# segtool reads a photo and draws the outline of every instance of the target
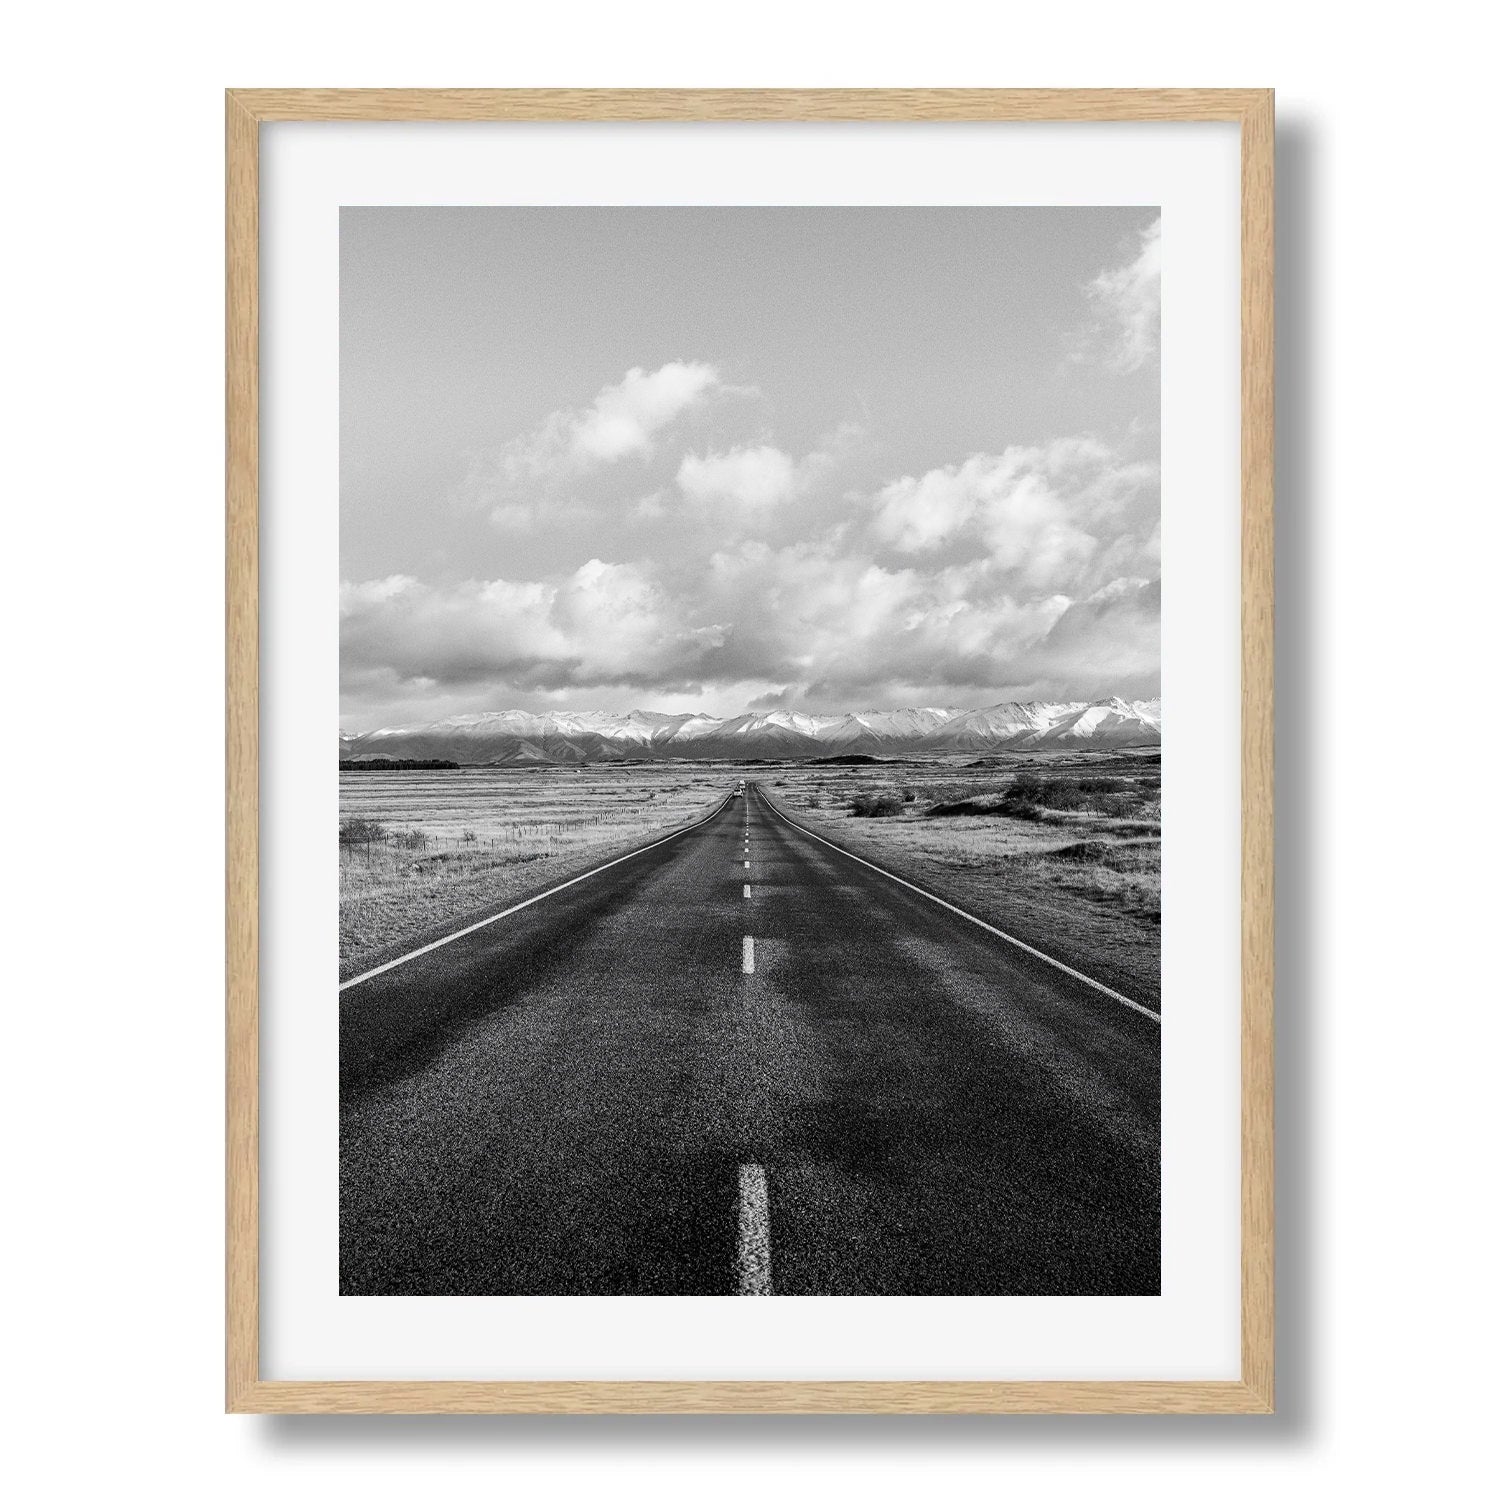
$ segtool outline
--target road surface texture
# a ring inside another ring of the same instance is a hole
[[[1155,1295],[1159,1289],[1159,1023],[803,831],[753,782],[699,825],[502,918],[341,989],[341,1291],[347,1295]]]

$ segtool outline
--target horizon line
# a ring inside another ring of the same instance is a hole
[[[339,735],[355,738],[387,731],[396,731],[464,719],[484,719],[517,713],[541,718],[551,715],[594,715],[627,718],[635,714],[653,714],[666,719],[703,719],[725,724],[739,718],[778,713],[796,714],[811,719],[855,718],[863,714],[881,714],[935,712],[959,715],[1006,707],[1067,706],[1098,706],[1117,701],[1126,705],[1161,703],[1160,691],[1150,697],[1128,698],[1118,693],[1086,698],[1005,699],[966,707],[943,704],[904,705],[896,708],[865,708],[822,711],[785,706],[746,707],[738,713],[720,715],[701,710],[674,712],[637,707],[626,709],[585,708],[519,708],[485,709],[446,714],[434,719],[405,721],[357,731],[346,731],[340,725]]]

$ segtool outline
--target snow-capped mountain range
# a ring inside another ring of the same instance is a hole
[[[892,757],[965,753],[982,754],[1004,749],[1152,747],[1161,744],[1160,700],[1127,702],[1117,697],[1090,702],[1007,703],[975,710],[931,708],[814,715],[782,709],[727,718],[634,710],[627,713],[506,711],[449,717],[429,724],[401,726],[340,738],[340,759],[443,759],[465,764],[562,764],[631,759],[801,759],[852,754]]]

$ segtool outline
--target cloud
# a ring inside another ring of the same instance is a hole
[[[668,510],[668,497],[664,490],[656,490],[638,500],[629,512],[632,519],[639,521],[650,521],[659,519],[666,515]]]
[[[658,707],[666,700],[730,713],[746,702],[827,710],[927,704],[974,706],[1016,697],[1156,696],[1160,586],[1152,579],[1120,576],[1087,595],[1014,590],[1011,570],[993,559],[891,567],[826,537],[779,548],[748,540],[713,553],[706,569],[678,579],[646,565],[591,561],[565,577],[542,582],[472,581],[435,588],[405,577],[345,586],[343,600],[343,679],[348,707],[408,702],[407,718],[423,717],[422,703],[508,708],[561,692],[572,705]]]
[[[1033,670],[1053,680],[1082,685],[1081,696],[1092,697],[1110,693],[1149,698],[1159,695],[1160,621],[1161,587],[1159,579],[1118,577],[1088,597],[1071,603],[1060,615],[1033,655]]]
[[[569,459],[579,466],[610,463],[629,455],[650,453],[654,434],[703,400],[710,389],[719,384],[719,374],[711,364],[674,362],[648,373],[639,367],[631,368],[619,384],[604,388],[585,412],[564,421]]]
[[[1076,437],[1039,446],[1013,446],[998,455],[976,454],[963,462],[889,482],[874,498],[872,530],[877,541],[901,554],[948,553],[985,558],[1016,591],[1029,592],[1085,589],[1098,580],[1096,565],[1102,553],[1116,572],[1124,570],[1146,546],[1160,508],[1156,464],[1133,458],[1092,438]]]
[[[1020,698],[1154,697],[1159,691],[1159,474],[1149,430],[1114,441],[1085,434],[985,453],[861,489],[838,490],[828,481],[863,436],[845,427],[799,458],[769,440],[679,456],[673,478],[625,506],[612,543],[630,549],[631,561],[598,556],[548,576],[429,583],[405,574],[345,584],[342,596],[342,672],[346,710],[361,727],[475,709],[531,706],[687,708],[733,714],[747,703],[829,710],[928,705],[971,707]],[[628,377],[586,409],[554,424],[553,451],[564,465],[608,462],[660,441],[670,416],[715,387],[701,379],[645,389]],[[534,523],[525,501],[499,499],[496,520],[520,536]],[[578,516],[581,502],[568,490],[554,494],[552,514]],[[607,529],[584,527],[591,549],[611,546]],[[661,541],[641,554],[637,525]]]
[[[1007,663],[1043,639],[1071,601],[1059,595],[1019,599],[1006,590],[999,570],[986,561],[932,568],[887,567],[858,552],[844,554],[826,539],[777,549],[753,541],[714,555],[702,607],[733,625],[713,665],[728,679],[762,678],[800,686],[842,707],[875,706],[865,700],[889,687],[915,691],[921,697],[961,690],[964,697],[1006,675]]]
[[[465,501],[476,508],[489,508],[495,524],[511,530],[531,529],[536,511],[545,509],[556,487],[625,459],[652,457],[659,436],[675,422],[701,407],[716,393],[728,391],[716,367],[704,362],[673,361],[651,371],[633,366],[618,383],[604,387],[587,407],[553,412],[530,432],[512,439],[496,452],[471,456],[469,471],[460,489]]]
[[[790,685],[755,695],[746,702],[746,709],[752,711],[771,710],[788,707],[798,699],[799,690],[796,685]]]
[[[606,563],[595,558],[563,578],[544,581],[474,580],[434,587],[405,576],[344,585],[341,591],[341,662],[346,685],[375,682],[386,690],[403,683],[424,693],[463,686],[515,691],[598,686],[679,687],[698,678],[726,636],[725,626],[688,620],[682,603],[666,595],[641,564]]]
[[[1141,233],[1134,257],[1124,265],[1101,272],[1084,289],[1096,319],[1081,343],[1080,357],[1094,359],[1123,373],[1139,369],[1157,355],[1159,342],[1161,259],[1161,221],[1159,217]]]
[[[804,482],[798,466],[791,456],[776,447],[764,446],[734,448],[727,453],[702,456],[688,454],[683,457],[677,475],[678,488],[691,500],[701,504],[727,502],[757,510],[768,508],[795,497]]]
[[[688,514],[709,515],[722,530],[735,530],[741,525],[756,528],[787,502],[805,497],[819,489],[861,447],[866,431],[859,423],[845,421],[826,434],[800,459],[769,443],[733,447],[726,452],[685,453],[676,475],[678,494],[686,501]],[[661,498],[653,514],[665,514],[665,499]]]

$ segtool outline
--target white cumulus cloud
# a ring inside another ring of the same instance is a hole
[[[628,455],[648,453],[657,432],[703,400],[720,379],[714,366],[699,362],[671,362],[652,372],[632,367],[618,384],[603,388],[587,410],[564,420],[569,460],[581,466],[613,462]]]
[[[1142,232],[1134,255],[1126,264],[1100,272],[1084,289],[1095,315],[1095,322],[1084,345],[1085,351],[1109,366],[1122,371],[1136,371],[1156,355],[1159,343],[1161,284],[1161,222],[1160,217]]]
[[[800,459],[770,443],[738,445],[722,452],[684,453],[676,474],[677,493],[686,504],[678,507],[676,513],[712,518],[721,535],[757,529],[785,503],[828,490],[831,478],[865,444],[866,434],[861,424],[846,420],[827,433]],[[658,518],[668,513],[665,495],[659,495],[636,514]]]
[[[691,602],[665,593],[644,564],[589,561],[565,577],[538,581],[474,580],[432,586],[404,577],[344,585],[341,592],[341,653],[345,684],[412,685],[424,691],[466,685],[516,691],[609,685],[666,686],[696,679],[726,636],[724,626],[690,618]]]
[[[963,462],[890,482],[875,496],[873,532],[878,541],[901,553],[915,555],[953,551],[985,559],[1017,589],[1029,593],[1075,590],[1090,584],[1096,560],[1106,555],[1115,570],[1125,568],[1139,550],[1150,547],[1159,508],[1156,465],[1131,459],[1096,439],[1077,437],[1037,446],[1011,446],[998,455],[975,454]]]
[[[803,483],[798,466],[791,456],[775,447],[762,445],[706,455],[686,454],[679,465],[677,483],[684,495],[700,503],[726,501],[758,509],[770,507],[794,497]]]
[[[542,490],[554,519],[566,515],[577,529],[567,563],[541,576],[427,582],[403,573],[345,585],[342,598],[342,672],[346,701],[413,720],[456,705],[493,709],[543,701],[647,707],[712,705],[713,712],[758,696],[816,711],[924,705],[972,707],[1013,698],[1152,697],[1159,691],[1159,472],[1148,432],[1129,431],[1113,441],[1087,435],[1010,446],[858,488],[839,489],[831,480],[867,446],[862,429],[846,424],[799,456],[767,439],[696,453],[665,437],[670,424],[721,386],[710,366],[633,370],[580,411],[560,414],[509,455],[518,471],[576,473],[661,447],[671,455],[615,534],[579,521],[589,514],[570,487]],[[504,493],[491,499],[496,521],[510,532],[518,571],[536,565],[527,499]]]
[[[715,366],[701,361],[673,361],[653,370],[631,367],[617,383],[602,388],[587,407],[553,412],[532,430],[510,440],[497,451],[473,457],[462,490],[469,503],[489,510],[496,524],[510,530],[527,530],[534,522],[534,511],[549,507],[556,487],[628,458],[651,458],[661,433],[703,405],[716,393],[726,389]]]

